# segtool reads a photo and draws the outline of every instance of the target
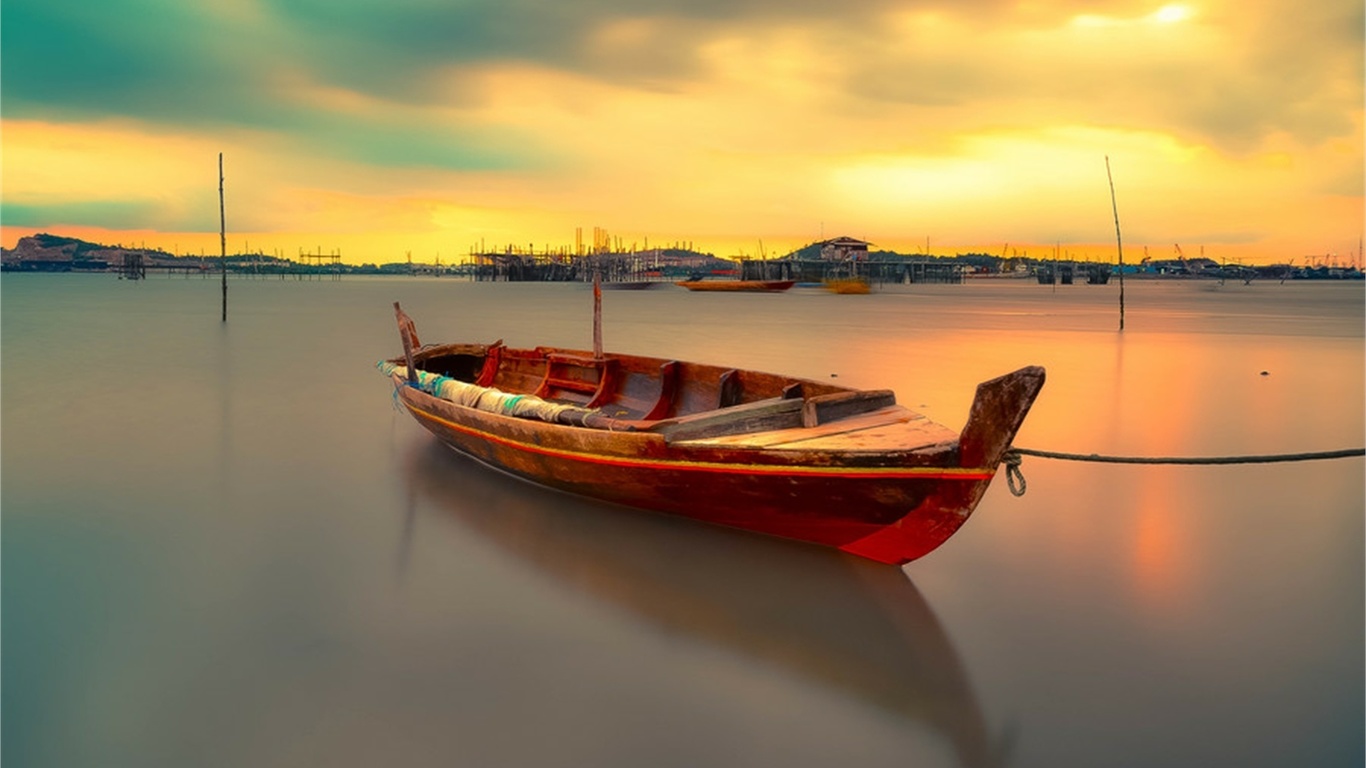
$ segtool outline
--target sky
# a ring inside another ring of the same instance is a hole
[[[459,261],[475,250],[576,249],[602,238],[622,248],[685,245],[726,258],[776,256],[818,240],[850,235],[901,253],[1027,255],[1134,261],[1199,256],[1239,263],[1358,262],[1363,230],[1364,20],[1361,0],[1088,0],[197,0],[5,0],[0,12],[0,239],[7,248],[36,231],[190,254],[219,254],[219,153],[229,253],[337,253],[348,263]]]

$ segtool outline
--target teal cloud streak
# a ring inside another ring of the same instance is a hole
[[[0,225],[7,227],[26,228],[41,228],[65,225],[76,225],[100,227],[111,229],[143,229],[154,228],[162,219],[159,206],[151,202],[137,201],[86,201],[51,204],[26,204],[6,201],[0,208]]]
[[[6,115],[21,118],[49,114],[101,115],[112,114],[154,118],[210,116],[251,106],[248,92],[242,88],[244,73],[249,81],[251,66],[223,61],[202,43],[211,39],[212,30],[204,17],[196,15],[193,5],[164,0],[124,0],[120,2],[84,3],[11,0],[4,5],[4,22],[0,29],[0,56],[3,60],[4,88],[0,94]]]
[[[360,163],[455,170],[514,169],[538,161],[536,151],[511,147],[501,136],[485,136],[478,130],[436,125],[399,125],[388,114],[340,115],[283,100],[273,73],[281,68],[306,71],[325,67],[329,56],[374,74],[364,90],[386,100],[413,89],[431,62],[414,63],[398,51],[380,51],[373,45],[331,50],[326,32],[309,32],[288,40],[263,28],[220,29],[193,4],[171,0],[127,0],[99,3],[75,3],[68,0],[6,0],[0,34],[0,63],[4,76],[0,107],[7,118],[81,121],[116,116],[154,123],[187,126],[234,126],[292,137],[300,152],[337,156]],[[361,30],[375,19],[358,16],[352,20]],[[357,55],[360,48],[371,48],[374,57]]]
[[[441,126],[429,127],[403,125],[386,118],[355,118],[333,121],[320,115],[302,116],[292,127],[298,152],[334,157],[374,166],[474,171],[513,170],[544,166],[553,160],[547,154],[527,145],[515,146],[508,137],[493,138],[476,131]]]

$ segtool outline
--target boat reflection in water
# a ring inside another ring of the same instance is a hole
[[[933,612],[903,570],[827,549],[604,504],[537,487],[488,469],[434,442],[415,450],[407,462],[414,493],[499,547],[565,585],[619,607],[654,626],[700,639],[803,679],[828,686],[929,727],[949,740],[962,766],[1003,765],[1002,744],[991,737],[961,661]]]

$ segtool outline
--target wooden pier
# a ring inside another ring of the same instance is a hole
[[[563,250],[535,252],[510,248],[502,252],[476,252],[471,254],[473,280],[482,282],[495,281],[590,282],[596,273],[604,284],[619,284],[686,279],[698,273],[714,273],[718,270],[735,270],[734,263],[705,254],[669,248],[642,250],[604,250],[587,253],[573,253]]]
[[[304,253],[301,248],[299,256],[300,262],[311,269],[306,269],[300,273],[300,279],[315,277],[320,280],[325,276],[330,276],[332,280],[340,280],[341,276],[340,266],[341,262],[340,250],[327,254],[322,253],[321,249],[316,253]]]
[[[146,267],[142,253],[132,252],[125,254],[118,269],[119,279],[136,280],[144,279],[146,276]]]

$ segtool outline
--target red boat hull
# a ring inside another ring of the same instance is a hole
[[[945,542],[966,520],[995,474],[994,470],[932,464],[934,456],[879,457],[878,463],[865,466],[849,463],[812,466],[794,463],[795,457],[775,452],[669,445],[656,434],[608,432],[535,422],[456,406],[411,387],[398,386],[399,398],[419,423],[455,450],[519,477],[568,492],[633,507],[661,511],[708,522],[831,547],[881,562],[899,564],[919,558]]]

